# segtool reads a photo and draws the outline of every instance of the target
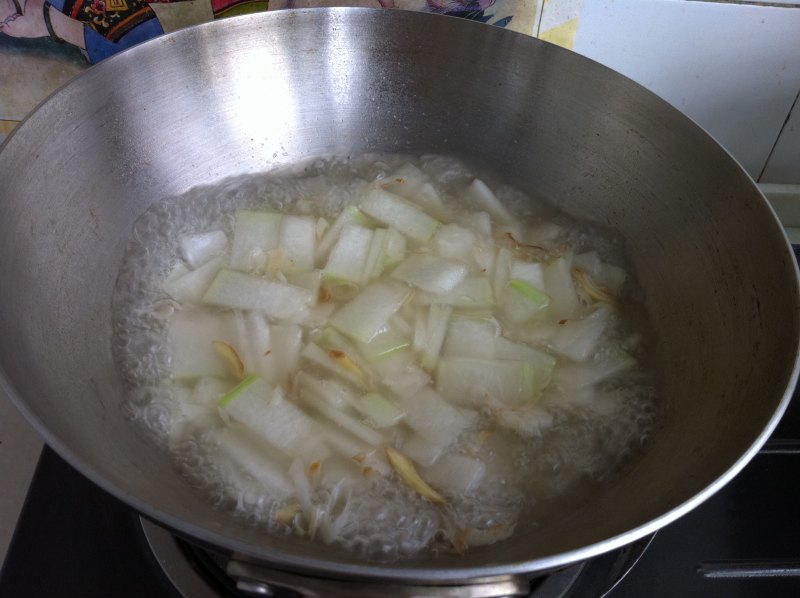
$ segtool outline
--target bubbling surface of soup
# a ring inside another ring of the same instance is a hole
[[[645,371],[647,327],[620,237],[575,221],[519,191],[486,178],[488,185],[453,158],[384,156],[319,159],[301,168],[233,179],[156,202],[136,223],[115,290],[113,353],[128,392],[125,408],[131,421],[168,452],[183,475],[220,508],[274,534],[295,534],[355,551],[370,560],[390,561],[427,551],[461,551],[496,542],[559,511],[553,505],[584,500],[645,441],[655,418],[654,386]]]

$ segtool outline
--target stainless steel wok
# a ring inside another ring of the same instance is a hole
[[[290,571],[387,583],[450,584],[543,571],[572,563],[636,540],[688,512],[737,474],[775,427],[797,378],[798,334],[798,271],[778,221],[748,176],[716,142],[671,106],[629,80],[585,58],[528,37],[462,20],[396,11],[329,9],[288,11],[237,18],[185,30],[142,45],[95,66],[48,100],[9,138],[0,153],[0,359],[3,389],[53,448],[88,477],[147,516],[189,536]],[[462,555],[427,556],[392,566],[375,566],[332,548],[297,539],[268,537],[215,510],[175,475],[168,457],[142,440],[122,417],[120,384],[110,355],[110,297],[133,221],[156,199],[231,175],[258,171],[320,154],[357,154],[369,151],[453,154],[559,206],[571,214],[620,229],[645,294],[648,313],[658,337],[655,362],[663,396],[659,424],[648,446],[590,502],[534,530],[522,528],[511,540]]]

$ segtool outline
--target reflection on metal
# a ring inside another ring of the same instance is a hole
[[[279,571],[251,563],[233,559],[228,563],[227,572],[238,581],[237,588],[253,596],[283,596],[290,592],[303,598],[374,598],[380,596],[396,598],[415,598],[423,596],[433,598],[481,598],[522,597],[530,595],[530,581],[523,577],[509,577],[476,583],[450,586],[421,586],[387,583],[380,583],[356,580],[326,579],[307,576],[283,571]]]
[[[800,577],[800,562],[796,559],[788,560],[777,559],[768,561],[745,560],[725,561],[709,561],[701,563],[698,567],[698,573],[707,578],[754,578],[777,577]]]
[[[800,440],[796,439],[786,439],[776,438],[767,441],[759,453],[760,454],[785,454],[789,455],[794,454],[800,454]]]
[[[218,593],[213,590],[205,580],[192,565],[180,548],[176,539],[171,533],[140,516],[140,520],[144,534],[150,548],[166,576],[182,596],[186,598],[219,598]]]

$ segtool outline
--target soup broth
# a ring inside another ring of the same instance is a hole
[[[129,419],[169,453],[179,471],[217,506],[273,534],[294,534],[349,549],[371,560],[390,561],[430,551],[463,551],[507,539],[525,521],[526,527],[553,515],[548,505],[584,495],[586,486],[604,479],[645,442],[655,419],[656,399],[646,368],[646,321],[620,236],[574,220],[547,204],[495,180],[478,178],[463,163],[445,156],[378,156],[320,159],[296,169],[237,178],[155,202],[136,222],[113,297],[113,353],[128,392],[126,408]]]

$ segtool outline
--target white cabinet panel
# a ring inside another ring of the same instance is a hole
[[[760,174],[800,87],[800,8],[676,0],[584,0],[574,41],[574,50],[625,74],[664,98],[701,125],[735,156],[755,178]]]
[[[770,157],[761,180],[766,183],[774,183],[800,185],[800,101],[797,101]]]

